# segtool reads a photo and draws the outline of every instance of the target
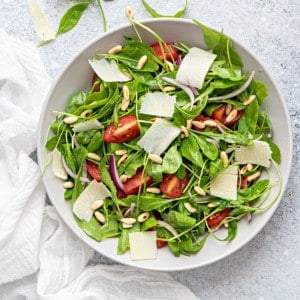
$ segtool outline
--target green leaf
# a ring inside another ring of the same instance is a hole
[[[256,134],[255,133],[257,127],[257,123],[259,116],[259,107],[258,102],[256,99],[249,104],[245,110],[244,114],[239,121],[238,126],[238,131],[243,135],[252,137]]]
[[[187,253],[196,253],[200,251],[202,249],[206,242],[208,235],[205,235],[202,239],[195,243],[194,244],[191,236],[185,239],[180,242],[180,246],[181,250],[182,250]]]
[[[45,146],[47,150],[52,151],[57,147],[59,140],[58,135],[57,137],[56,135],[52,137],[48,140],[47,141]]]
[[[263,135],[261,139],[263,141],[267,142],[269,145],[271,149],[272,153],[272,158],[275,162],[280,163],[281,161],[281,152],[279,147],[273,142],[271,138],[270,138],[265,135]]]
[[[184,138],[181,144],[180,148],[180,152],[183,157],[187,159],[191,162],[197,166],[202,167],[203,165],[203,160],[202,155],[200,151],[199,146],[195,138],[191,135],[187,136],[189,137]]]
[[[187,7],[188,2],[189,1],[185,0],[185,4],[183,8],[183,9],[180,10],[173,15],[164,15],[160,14],[156,11],[144,0],[142,0],[142,2],[145,8],[153,18],[166,17],[176,18],[180,18],[185,14]]]
[[[217,146],[214,144],[208,141],[207,140],[205,137],[197,135],[194,135],[201,150],[206,157],[213,161],[214,160],[218,157],[219,152]]]
[[[56,36],[57,36],[64,33],[69,31],[75,27],[79,21],[83,13],[88,6],[90,2],[83,2],[77,4],[73,6],[69,9],[67,11],[63,16],[60,21],[59,27],[57,31]]]
[[[139,223],[135,223],[132,228],[124,229],[122,231],[118,241],[117,253],[118,255],[123,254],[130,248],[129,241],[129,233],[134,232],[140,231],[140,225]]]
[[[66,108],[66,112],[68,113],[72,113],[76,111],[81,105],[83,105],[86,99],[86,93],[83,91],[79,91],[71,97],[68,101]]]
[[[162,166],[162,172],[169,174],[174,174],[178,170],[182,163],[182,158],[178,150],[177,149],[177,145],[174,145],[170,147],[167,152],[164,156]]]
[[[238,192],[238,198],[236,201],[232,201],[233,204],[241,203],[246,203],[254,200],[261,196],[265,191],[269,185],[270,181],[267,179],[259,181],[258,181],[253,184],[249,187],[243,189],[239,189]]]
[[[154,182],[161,182],[162,180],[162,165],[160,164],[155,163],[151,161],[148,161],[146,168],[146,173],[153,178]]]
[[[144,211],[160,210],[161,208],[165,208],[171,205],[174,201],[175,200],[163,198],[160,196],[149,194],[145,195],[140,195],[139,197],[138,204],[140,209]]]
[[[163,214],[163,218],[166,222],[170,223],[173,227],[181,231],[183,231],[192,228],[196,223],[196,219],[189,216],[183,213],[173,210],[172,210],[167,213],[168,214]]]

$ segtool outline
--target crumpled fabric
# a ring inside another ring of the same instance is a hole
[[[45,191],[41,182],[41,176],[39,167],[30,157],[36,146],[38,120],[42,105],[50,86],[50,79],[45,70],[36,47],[8,36],[4,31],[0,29],[0,299],[144,299],[198,299],[195,295],[185,286],[175,280],[167,273],[144,270],[122,265],[102,265],[86,266],[93,255],[93,250],[73,234],[60,218],[54,207],[45,204]]]

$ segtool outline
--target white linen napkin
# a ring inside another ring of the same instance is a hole
[[[39,168],[29,156],[35,148],[36,140],[36,131],[41,108],[50,84],[50,79],[44,69],[36,47],[7,36],[5,32],[0,29],[0,299],[145,299],[197,299],[195,295],[185,286],[175,280],[167,273],[142,270],[126,266],[116,265],[104,265],[86,266],[94,252],[70,231],[66,226],[52,206],[45,206],[45,192],[41,183]]]

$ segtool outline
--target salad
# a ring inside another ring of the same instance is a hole
[[[262,105],[267,96],[267,86],[255,79],[255,72],[244,71],[241,59],[228,38],[222,33],[218,33],[195,21],[202,28],[207,48],[203,49],[178,41],[165,41],[148,27],[132,20],[138,37],[125,37],[121,45],[117,45],[106,52],[98,52],[88,62],[93,70],[90,89],[77,91],[68,100],[64,112],[55,111],[56,117],[51,124],[45,148],[52,153],[52,168],[54,175],[63,181],[64,198],[71,203],[76,222],[89,236],[98,241],[109,238],[118,238],[117,254],[122,254],[129,250],[132,259],[152,259],[156,257],[158,248],[167,246],[175,256],[190,255],[201,250],[210,234],[220,241],[229,241],[235,238],[238,228],[238,221],[243,218],[251,219],[255,213],[268,209],[278,197],[265,204],[273,184],[268,175],[269,166],[280,162],[280,150],[272,140],[272,130],[267,111]],[[151,33],[157,41],[149,45],[143,42],[138,32],[139,26]],[[219,236],[217,231],[221,228],[227,232],[225,236]]]

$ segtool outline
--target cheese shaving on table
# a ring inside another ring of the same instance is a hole
[[[268,143],[263,141],[255,140],[254,142],[253,140],[253,145],[247,146],[242,146],[236,149],[235,152],[235,159],[238,163],[243,164],[245,164],[250,163],[260,165],[266,167],[270,167],[270,161],[272,153],[272,152]]]
[[[87,221],[88,223],[92,217],[94,212],[91,208],[92,203],[93,203],[97,200],[102,200],[106,198],[111,196],[110,192],[102,182],[98,182],[94,179],[85,189],[80,195],[76,201],[73,207],[73,211],[76,216],[81,220]]]
[[[181,129],[173,125],[169,122],[163,119],[157,118],[156,120],[146,132],[143,137],[139,140],[137,144],[141,147],[148,153],[156,154],[157,155],[161,155],[169,146],[180,133]]]
[[[55,34],[51,27],[50,23],[47,19],[45,14],[37,0],[28,0],[28,5],[34,28],[38,37],[43,41],[46,41],[55,39]]]
[[[176,78],[177,81],[188,86],[190,86],[201,89],[208,71],[210,68],[217,55],[196,47],[192,47],[182,61],[177,73]]]
[[[238,174],[238,170],[237,166],[230,166],[230,167],[223,171],[214,178],[211,180],[210,191],[211,195],[222,198],[222,199],[233,200],[237,200],[237,186]]]
[[[153,93],[148,93],[143,97],[143,101],[141,106],[140,113],[149,115],[153,115],[163,117],[172,117],[174,112],[175,100],[176,102],[176,96],[169,95],[161,92],[157,92]]]
[[[106,82],[125,82],[130,80],[130,78],[120,71],[117,64],[115,60],[108,61],[108,60],[104,58],[100,60],[89,60],[89,63],[99,78]]]

